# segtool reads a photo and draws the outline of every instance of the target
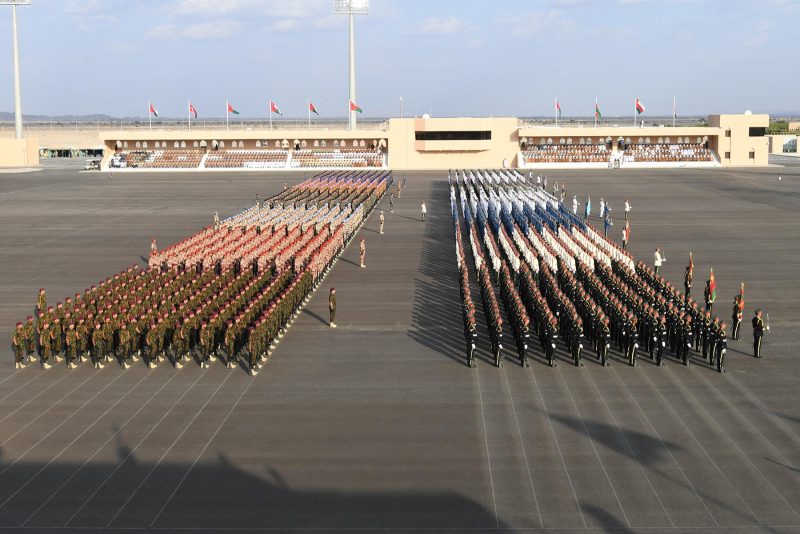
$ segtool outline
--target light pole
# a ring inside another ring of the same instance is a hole
[[[354,19],[354,15],[364,15],[368,14],[369,0],[333,0],[334,4],[334,13],[348,15],[349,21],[349,92],[348,115],[349,119],[348,126],[348,130],[355,130],[357,121],[356,116],[356,111],[351,108],[350,102],[357,103],[356,96],[355,68]]]
[[[19,53],[17,29],[16,5],[30,5],[30,0],[0,0],[0,5],[12,5],[12,38],[13,60],[14,89],[15,105],[15,138],[20,139],[23,137],[22,132],[21,91],[20,86],[19,61]]]

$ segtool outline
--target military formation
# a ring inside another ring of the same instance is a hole
[[[111,361],[126,369],[140,360],[151,369],[168,359],[176,369],[193,360],[203,369],[221,358],[230,369],[242,365],[254,376],[324,274],[391,183],[388,176],[327,173],[285,191],[275,198],[292,198],[292,207],[303,201],[314,202],[323,196],[328,203],[344,197],[349,203],[358,200],[358,205],[335,231],[323,225],[307,224],[303,230],[316,236],[302,242],[307,246],[295,245],[286,238],[273,245],[281,251],[267,268],[242,269],[240,261],[230,262],[227,269],[219,261],[211,268],[204,268],[204,261],[192,270],[171,259],[146,270],[133,266],[54,305],[49,305],[45,289],[39,290],[34,315],[17,324],[12,336],[16,368],[21,369],[29,362],[40,361],[44,370],[63,361],[72,370],[81,362],[90,362],[98,370]],[[230,232],[215,219],[215,232]],[[290,235],[285,223],[280,232]],[[159,253],[153,242],[153,254]]]
[[[492,360],[496,366],[502,365],[503,324],[510,324],[521,366],[528,366],[528,337],[531,332],[539,339],[543,360],[555,367],[559,344],[573,365],[582,366],[588,348],[602,366],[610,364],[611,355],[633,367],[643,357],[662,367],[670,360],[686,366],[697,359],[721,373],[725,373],[728,338],[739,339],[744,312],[744,283],[734,298],[730,323],[712,313],[717,294],[713,269],[705,285],[703,304],[690,298],[695,265],[691,253],[684,277],[684,293],[680,292],[656,270],[640,261],[636,263],[618,245],[606,239],[563,206],[563,193],[554,198],[517,173],[516,171],[465,171],[451,178],[451,210],[455,222],[468,365],[474,366],[478,334],[469,288],[469,270],[461,234],[461,216],[467,223],[469,242],[476,265],[477,282],[481,292]],[[759,309],[753,319],[754,357],[761,357],[762,340],[769,327]],[[664,262],[660,249],[656,249],[654,267]],[[506,314],[498,308],[495,292],[499,290]]]

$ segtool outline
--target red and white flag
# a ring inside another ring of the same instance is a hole
[[[198,114],[196,109],[190,101],[189,104],[189,113],[195,118],[197,118]]]
[[[637,97],[635,100],[635,107],[637,114],[641,114],[645,112],[645,107]]]
[[[281,116],[282,116],[280,109],[276,103],[272,101],[270,101],[270,112],[275,113]]]
[[[149,114],[150,112],[153,116],[158,117],[158,112],[152,102],[149,102]]]

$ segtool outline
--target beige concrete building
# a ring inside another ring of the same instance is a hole
[[[588,145],[604,145],[609,159],[589,164],[570,161],[538,164],[539,167],[592,167],[631,166],[758,166],[768,164],[769,144],[765,132],[769,122],[769,115],[709,115],[707,127],[567,126],[532,125],[513,117],[489,118],[416,118],[390,119],[377,128],[352,131],[341,129],[294,129],[210,130],[200,131],[178,130],[122,130],[99,132],[104,151],[103,168],[115,153],[120,151],[181,150],[214,150],[279,148],[291,151],[297,148],[309,150],[362,149],[378,148],[385,154],[383,165],[397,170],[468,168],[488,168],[506,166],[525,167],[526,163],[523,151],[531,146],[550,145],[553,151]],[[648,153],[682,146],[701,147],[712,155],[699,162],[647,160],[623,157],[628,153],[647,146],[654,149],[640,151]]]
[[[0,168],[21,168],[38,166],[39,162],[39,150],[38,139],[34,137],[28,137],[23,139],[5,138],[0,138]]]

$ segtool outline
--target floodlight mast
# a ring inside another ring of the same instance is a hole
[[[357,122],[356,111],[352,109],[353,104],[357,105],[356,94],[355,69],[354,16],[359,14],[364,15],[368,14],[369,0],[334,0],[334,14],[348,14],[349,24],[349,75],[348,130],[355,130],[357,126]]]
[[[30,0],[0,0],[0,5],[12,5],[12,39],[13,61],[14,90],[15,104],[15,139],[22,139],[22,122],[21,99],[19,64],[19,53],[17,29],[17,24],[16,5],[30,5]]]

